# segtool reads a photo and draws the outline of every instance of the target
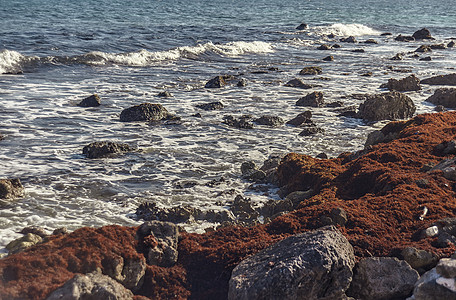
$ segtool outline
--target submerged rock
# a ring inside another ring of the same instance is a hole
[[[169,92],[167,91],[164,91],[160,92],[157,96],[157,97],[166,98],[170,98],[174,96]]]
[[[146,121],[157,121],[171,119],[173,116],[160,104],[142,103],[144,104],[137,105],[123,110],[120,115],[120,122]]]
[[[99,96],[96,94],[94,94],[82,100],[78,105],[78,106],[83,107],[96,107],[101,105],[101,101]]]
[[[323,61],[334,61],[334,57],[330,55],[331,56],[327,56],[323,58]]]
[[[396,41],[400,41],[407,42],[415,41],[415,38],[412,36],[404,36],[400,34],[395,38]]]
[[[228,81],[230,81],[234,79],[234,76],[228,75],[220,75],[215,77],[210,80],[205,84],[205,88],[220,88],[226,85]]]
[[[24,189],[21,182],[19,178],[15,178],[17,179],[0,179],[0,199],[13,199],[24,196]]]
[[[334,226],[328,226],[317,230],[296,235],[287,238],[244,260],[233,270],[229,284],[228,300],[278,299],[342,299],[350,283],[352,275],[352,269],[355,263],[353,249],[344,236]]]
[[[220,101],[216,101],[216,102],[207,103],[198,105],[196,105],[196,107],[207,111],[214,110],[219,110],[224,108],[224,106]]]
[[[396,92],[389,92],[386,93],[368,96],[366,101],[359,106],[358,117],[366,121],[373,121],[401,119],[409,118],[415,113],[416,109],[415,105],[411,99],[406,95]]]
[[[136,150],[128,145],[129,144],[103,141],[100,142],[94,142],[88,145],[83,148],[83,154],[88,158],[103,158],[110,157],[114,155],[129,152]]]
[[[441,105],[447,108],[456,108],[456,88],[440,88],[435,90],[434,94],[427,99],[425,100],[436,105]]]
[[[387,87],[390,91],[417,91],[421,89],[420,82],[420,80],[413,74],[405,78],[399,80],[393,79],[392,78],[388,80]]]
[[[434,85],[443,85],[456,86],[456,73],[454,73],[452,74],[442,75],[436,76],[429,78],[421,80],[422,85],[423,84]]]
[[[229,126],[234,127],[240,129],[253,129],[254,127],[253,123],[251,122],[253,118],[249,115],[244,115],[239,117],[235,117],[230,115],[224,116],[223,123],[228,125]]]
[[[322,70],[321,67],[313,66],[308,66],[310,67],[305,67],[301,70],[299,74],[302,75],[317,75],[322,74]]]
[[[296,78],[289,81],[285,84],[285,86],[298,88],[307,89],[313,88],[315,85],[308,84],[303,82],[301,79]]]
[[[415,52],[425,53],[430,52],[432,52],[432,50],[430,46],[428,45],[422,45],[416,49]]]
[[[283,119],[277,116],[263,116],[259,118],[254,120],[255,123],[259,125],[271,126],[272,127],[277,127],[281,126],[285,123]]]
[[[320,45],[317,49],[318,50],[331,50],[332,48],[332,47],[326,44],[324,44]]]
[[[304,30],[308,28],[308,24],[304,23],[301,23],[300,25],[296,27],[296,30]]]
[[[302,106],[319,107],[323,106],[324,102],[324,97],[322,92],[320,92],[316,91],[318,92],[313,92],[299,99],[296,103],[297,106]]]
[[[300,126],[308,124],[313,124],[313,122],[311,119],[312,115],[311,111],[306,111],[302,113],[301,113],[297,116],[291,120],[289,120],[286,124],[294,126]]]

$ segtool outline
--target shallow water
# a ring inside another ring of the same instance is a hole
[[[326,132],[310,137],[299,137],[300,128],[285,126],[277,128],[258,126],[251,130],[239,130],[222,124],[223,115],[276,115],[287,121],[308,108],[294,106],[295,102],[310,91],[284,87],[284,83],[295,77],[304,66],[319,65],[324,70],[322,75],[303,78],[325,94],[325,102],[342,100],[346,106],[360,104],[351,94],[383,92],[379,86],[390,78],[402,78],[412,73],[421,78],[436,74],[454,73],[456,65],[456,48],[432,51],[430,62],[419,61],[410,54],[424,42],[405,43],[393,41],[397,34],[409,34],[426,25],[436,39],[433,43],[448,43],[456,30],[456,17],[452,2],[363,1],[291,1],[284,3],[233,1],[131,1],[127,7],[122,1],[77,1],[0,1],[0,67],[0,73],[24,73],[16,75],[0,74],[0,133],[7,136],[0,144],[0,178],[20,177],[26,189],[26,197],[0,208],[0,248],[19,235],[17,231],[26,226],[39,225],[51,230],[64,226],[73,229],[83,226],[100,226],[108,224],[135,225],[141,223],[133,217],[140,201],[156,201],[162,206],[189,205],[203,209],[227,209],[224,205],[233,195],[216,196],[224,190],[233,189],[259,202],[278,198],[274,189],[261,193],[246,189],[251,184],[240,179],[240,164],[248,159],[260,164],[271,155],[295,152],[316,155],[323,151],[333,158],[342,152],[361,150],[368,133],[384,123],[366,124],[356,119],[340,117],[330,108],[311,108],[314,122]],[[143,123],[120,123],[119,117],[121,110],[144,102],[161,103],[171,112],[182,117],[182,125],[151,125]],[[99,139],[126,142],[143,150],[114,158],[89,160],[82,155],[82,147]],[[230,74],[247,79],[247,87],[241,88],[231,85],[221,89],[204,89],[205,82],[218,74]],[[431,112],[435,107],[423,101],[436,89],[426,86],[421,91],[407,93],[417,105],[417,113]],[[322,43],[335,44],[341,37],[354,35],[360,42],[374,37],[380,44],[339,43],[343,48],[327,51],[315,50]],[[80,108],[75,105],[91,93],[99,93],[103,105],[96,108]],[[220,111],[201,111],[194,105],[220,100],[226,107]],[[222,177],[226,179],[222,185],[208,187],[205,183]],[[398,52],[408,53],[403,61],[389,60]],[[173,98],[157,98],[157,94],[164,90],[171,91]],[[309,30],[297,31],[295,27],[304,21],[310,25]],[[192,224],[187,229],[199,231],[209,224]],[[198,183],[190,188],[180,188],[181,184],[189,181]],[[321,61],[327,54],[336,57],[334,62]],[[410,73],[391,72],[388,66]],[[384,31],[392,32],[394,36],[379,36]],[[363,47],[365,53],[350,52]],[[330,33],[336,34],[335,40],[327,38]],[[191,117],[199,111],[203,118]],[[360,76],[372,71],[373,77]]]

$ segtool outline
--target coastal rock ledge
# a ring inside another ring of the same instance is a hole
[[[436,295],[441,290],[444,296],[437,299],[455,299],[453,291],[444,286],[454,280],[453,261],[443,263],[441,258],[449,258],[455,253],[456,233],[456,176],[448,176],[447,170],[454,175],[456,167],[454,160],[449,165],[445,162],[456,153],[456,112],[444,112],[417,116],[407,121],[390,122],[381,130],[381,134],[388,138],[354,153],[343,153],[332,159],[316,158],[304,154],[290,153],[283,158],[277,169],[277,180],[281,195],[291,200],[295,194],[307,194],[293,204],[293,210],[268,222],[249,227],[228,226],[202,234],[178,232],[177,245],[175,230],[171,230],[171,235],[158,236],[163,230],[146,229],[138,233],[139,227],[107,226],[99,228],[81,228],[69,234],[48,236],[43,242],[0,260],[0,299],[45,299],[77,274],[88,274],[98,270],[132,292],[134,300],[155,299],[228,299],[230,278],[235,278],[244,263],[265,249],[293,235],[292,240],[327,230],[329,216],[335,221],[333,212],[344,210],[344,222],[333,222],[340,233],[332,229],[330,235],[342,241],[342,234],[352,247],[356,261],[379,256],[379,264],[385,268],[376,268],[377,261],[370,262],[386,282],[401,284],[393,295],[402,297],[411,296],[421,300],[420,295]],[[375,282],[375,274],[369,278],[364,276],[363,266],[354,267],[353,284],[366,288],[362,280],[367,279],[371,287],[380,287]],[[339,286],[333,290],[335,295],[346,288],[349,268],[352,260],[348,258],[349,263],[341,264],[348,272],[332,278],[340,280],[326,286]],[[265,256],[263,275],[285,264],[278,256]],[[156,256],[166,252],[165,242],[174,249],[166,263],[155,264]],[[418,253],[429,253],[430,261],[418,263],[409,253],[412,246]],[[407,273],[410,280],[402,282],[393,279],[396,273],[387,266],[391,263],[396,270]],[[411,290],[411,284],[417,278],[416,273],[403,263],[403,258],[422,275]],[[283,282],[288,284],[294,280],[284,273]],[[316,265],[318,271],[333,265],[332,259],[328,266]],[[385,257],[397,258],[401,261],[386,261]],[[438,259],[440,267],[430,270]],[[372,289],[379,297],[383,297],[378,289]],[[449,168],[438,167],[442,161]],[[318,284],[325,284],[324,280],[316,279]],[[254,280],[248,284],[254,286]]]

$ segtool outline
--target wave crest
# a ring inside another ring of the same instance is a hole
[[[29,57],[25,56],[18,52],[5,49],[0,50],[0,74],[11,74],[9,73],[16,74],[22,72],[22,68],[26,65],[37,59],[36,57]]]
[[[333,34],[337,36],[354,36],[375,35],[379,35],[382,33],[378,31],[365,25],[359,24],[349,24],[335,23],[335,24],[323,26],[317,26],[313,28],[315,32],[320,35],[324,35]]]

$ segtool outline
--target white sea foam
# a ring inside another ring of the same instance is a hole
[[[359,24],[348,24],[336,23],[331,25],[319,26],[312,28],[314,32],[320,35],[324,35],[333,34],[337,36],[354,36],[375,35],[379,35],[382,33],[378,31],[365,25]]]
[[[0,50],[0,74],[11,73],[17,73],[21,71],[22,67],[22,65],[34,59],[34,57],[27,57],[16,51],[6,50],[8,49],[2,49],[4,50]]]

